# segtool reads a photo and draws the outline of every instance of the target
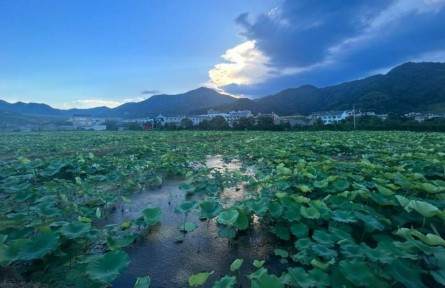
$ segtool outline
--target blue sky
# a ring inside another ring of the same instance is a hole
[[[140,101],[154,94],[172,94],[184,92],[205,85],[231,94],[255,98],[278,92],[286,88],[308,84],[326,86],[381,73],[405,61],[426,61],[445,62],[445,0],[337,0],[314,1],[306,0],[191,0],[186,1],[136,0],[123,1],[101,0],[45,0],[39,1],[17,0],[0,0],[0,99],[12,102],[20,101],[46,103],[58,108],[84,108],[105,105],[112,107],[128,101]]]

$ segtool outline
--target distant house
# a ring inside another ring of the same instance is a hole
[[[429,113],[424,113],[413,112],[405,114],[405,117],[412,118],[416,121],[419,122],[423,122],[423,121],[435,118],[440,118],[445,117],[445,114]]]
[[[91,126],[93,123],[92,115],[84,114],[74,114],[71,120],[73,124],[73,126],[78,127],[82,127]]]
[[[293,127],[298,126],[307,126],[311,124],[310,121],[310,119],[304,116],[299,115],[297,116],[286,116],[280,117],[280,120],[282,124],[288,123],[289,125]]]
[[[343,120],[352,115],[350,111],[347,110],[343,111],[330,111],[316,112],[312,113],[309,117],[310,118],[314,121],[315,120],[320,119],[322,120],[324,124],[332,124],[337,123]]]
[[[160,114],[156,117],[155,118],[155,119],[159,124],[163,126],[167,124],[178,124],[182,121],[181,120],[185,118],[184,116],[164,116]]]
[[[269,117],[273,119],[274,126],[275,125],[279,125],[280,123],[280,119],[281,119],[278,115],[273,112],[271,113],[258,113],[256,116],[256,118],[263,117]]]

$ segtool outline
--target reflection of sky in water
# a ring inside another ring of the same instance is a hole
[[[241,258],[245,260],[241,270],[241,275],[256,271],[252,264],[253,260],[265,259],[276,263],[275,257],[268,258],[274,248],[274,240],[265,227],[256,218],[249,230],[241,233],[238,239],[229,241],[217,235],[218,227],[214,219],[209,222],[199,220],[196,214],[192,213],[187,217],[187,221],[193,221],[198,224],[198,229],[186,235],[183,243],[175,243],[175,237],[181,237],[182,233],[177,230],[178,225],[182,224],[184,220],[184,215],[179,215],[174,212],[176,206],[185,200],[185,193],[178,188],[180,181],[166,181],[161,188],[136,194],[131,197],[132,204],[121,203],[116,212],[108,217],[110,223],[121,223],[131,218],[136,218],[141,215],[140,211],[150,204],[158,205],[163,211],[161,223],[152,228],[147,234],[126,250],[130,256],[131,262],[127,271],[113,283],[113,287],[133,287],[136,277],[150,276],[152,281],[151,287],[188,287],[187,280],[190,275],[205,271],[215,271],[204,287],[211,287],[215,281],[226,274],[232,274],[229,269],[231,263],[237,258]],[[238,161],[233,161],[225,165],[220,157],[209,157],[206,163],[209,167],[222,170],[233,171],[239,170],[242,163]],[[238,188],[225,189],[221,196],[223,202],[232,203],[243,198],[245,191],[243,184],[239,183]],[[245,288],[249,282],[244,275],[241,280]]]

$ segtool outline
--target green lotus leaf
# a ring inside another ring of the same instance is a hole
[[[254,260],[253,262],[253,266],[257,268],[260,268],[264,265],[265,261],[266,260]]]
[[[334,181],[331,184],[334,189],[339,192],[342,191],[348,190],[349,186],[350,188],[350,183],[347,181],[342,179],[338,179]]]
[[[432,217],[436,215],[438,215],[442,213],[437,207],[429,203],[422,201],[415,200],[411,200],[408,205],[408,207],[413,209],[415,210],[423,216],[426,217]]]
[[[337,252],[334,250],[330,249],[323,245],[317,244],[316,244],[311,247],[311,248],[314,253],[318,256],[322,257],[326,259],[336,258],[337,256]]]
[[[312,236],[312,238],[320,244],[330,247],[334,246],[336,243],[337,239],[335,235],[333,235],[327,231],[325,230],[315,230]]]
[[[303,238],[308,236],[309,229],[308,229],[307,225],[306,225],[302,223],[294,223],[290,226],[290,230],[292,234],[298,238]]]
[[[239,214],[235,223],[234,224],[235,227],[239,230],[246,230],[249,226],[249,219],[247,213],[244,211],[239,211]]]
[[[213,271],[209,272],[204,272],[196,274],[191,275],[188,280],[188,282],[191,287],[195,287],[203,285],[207,280],[209,276],[213,274],[215,272]]]
[[[428,193],[438,193],[444,191],[445,191],[445,187],[439,187],[435,185],[428,183],[422,183],[417,186],[422,190],[425,191]]]
[[[196,223],[194,222],[188,221],[178,226],[179,231],[184,232],[191,232],[195,230],[198,227]]]
[[[62,235],[69,239],[73,239],[77,238],[82,237],[91,231],[91,224],[87,223],[78,222],[74,222],[63,226],[59,230]]]
[[[283,249],[275,249],[274,252],[275,255],[283,258],[287,258],[289,256],[289,252]]]
[[[231,210],[227,210],[220,213],[218,217],[218,223],[224,224],[227,225],[233,225],[236,221],[239,215],[239,213],[238,211],[234,209],[229,209]]]
[[[422,270],[417,263],[402,259],[398,258],[393,261],[391,265],[386,265],[385,272],[389,274],[393,279],[401,283],[408,288],[424,288],[428,287],[424,285],[421,278]]]
[[[142,211],[143,217],[146,224],[150,225],[154,225],[158,223],[160,221],[162,213],[161,209],[158,207],[148,207],[143,210]]]
[[[288,207],[285,209],[283,214],[282,217],[283,218],[291,222],[295,221],[299,221],[301,218],[301,213],[299,209],[297,209],[301,206],[295,202],[294,201],[295,205],[294,207]]]
[[[296,268],[288,268],[288,272],[292,279],[294,281],[300,286],[298,287],[306,288],[310,288],[316,286],[317,283],[303,268],[300,267]]]
[[[298,239],[294,244],[295,248],[296,248],[300,250],[306,249],[310,247],[314,244],[312,240],[309,238],[300,238],[302,239]]]
[[[59,237],[58,233],[54,232],[47,233],[42,233],[38,234],[29,240],[19,252],[19,258],[22,260],[29,260],[38,259],[43,257],[49,253],[55,250],[59,245]]]
[[[376,184],[375,186],[379,192],[380,193],[385,196],[390,196],[395,194],[396,193],[392,191],[392,190],[380,185],[378,185]]]
[[[234,288],[236,284],[236,277],[234,276],[229,276],[227,275],[223,277],[220,280],[216,281],[212,287],[213,288]]]
[[[274,227],[271,228],[271,232],[273,233],[279,238],[283,240],[290,240],[290,232],[289,228],[285,223],[279,222],[277,223],[276,223]]]
[[[129,257],[124,251],[118,250],[116,251],[108,252],[95,258],[87,264],[86,272],[90,279],[97,282],[106,283],[110,283],[114,280],[126,269],[130,262]]]
[[[205,218],[209,219],[213,218],[217,216],[221,209],[221,205],[217,199],[215,198],[206,198],[205,200],[200,203],[201,213],[201,215]]]
[[[340,269],[346,279],[347,279],[356,286],[368,286],[373,282],[374,278],[373,273],[366,263],[355,259],[353,260],[343,260],[339,262]]]
[[[227,238],[232,239],[236,237],[236,229],[235,229],[231,227],[224,227],[220,229],[219,228],[218,235],[223,238]]]
[[[183,201],[182,203],[176,206],[175,211],[176,213],[181,214],[187,214],[198,205],[197,204],[195,201]]]
[[[381,223],[375,218],[369,215],[365,215],[365,214],[359,212],[355,212],[354,214],[356,217],[364,222],[366,232],[372,232],[376,230],[382,231],[384,229],[384,225]]]
[[[149,276],[145,276],[147,277],[138,277],[135,283],[134,288],[149,288],[151,283],[151,280]]]
[[[300,208],[300,212],[303,217],[309,219],[319,219],[320,217],[320,213],[315,207],[311,206],[310,206],[306,208],[305,206],[301,206]]]
[[[372,249],[365,244],[363,242],[360,246],[360,249],[363,251],[370,261],[375,262],[380,262],[384,264],[390,264],[396,259],[398,250],[391,241],[379,241],[377,247],[373,249]]]
[[[111,251],[112,250],[117,250],[126,247],[134,242],[134,240],[138,237],[135,235],[133,236],[128,236],[121,238],[117,238],[107,237],[107,243]]]
[[[307,185],[301,184],[303,185],[298,185],[297,187],[300,191],[304,193],[310,192],[313,190]]]
[[[420,232],[416,230],[412,229],[410,234],[416,237],[426,244],[430,245],[431,246],[445,246],[445,240],[441,237],[437,235],[429,233],[428,233],[425,235]]]
[[[283,207],[276,201],[270,201],[268,205],[269,212],[273,218],[277,218],[280,217],[283,211]]]
[[[28,242],[27,240],[23,239],[19,239],[14,241],[9,245],[0,244],[0,265],[4,266],[8,266],[9,265],[20,258],[20,252],[25,246]]]
[[[323,270],[325,270],[331,265],[336,263],[335,259],[333,258],[329,261],[325,262],[319,261],[320,260],[314,258],[314,259],[310,260],[312,261],[310,262],[313,267],[319,268]]]
[[[268,209],[269,203],[268,199],[264,198],[263,198],[260,200],[254,201],[256,200],[246,201],[246,206],[257,215],[260,216],[264,216]]]
[[[337,210],[332,213],[332,219],[338,222],[347,223],[352,223],[357,222],[357,220],[351,212],[347,211],[339,210]]]
[[[247,275],[250,280],[251,278],[251,288],[284,288],[284,284],[282,284],[280,280],[276,275],[270,274],[267,273],[267,269],[263,268],[262,268],[257,271],[248,275]]]
[[[243,263],[244,260],[242,259],[235,259],[230,266],[230,271],[235,272],[233,271],[237,271],[240,268]]]
[[[320,269],[316,268],[309,271],[309,274],[316,283],[316,287],[330,287],[331,285],[331,278],[327,273]]]

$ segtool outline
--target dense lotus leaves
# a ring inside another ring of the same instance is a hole
[[[9,265],[20,258],[20,253],[23,247],[27,244],[27,240],[25,239],[19,239],[14,241],[8,245],[0,244],[0,265],[5,266]]]
[[[154,225],[158,223],[160,221],[162,213],[161,209],[158,207],[148,207],[143,210],[142,211],[143,217],[145,222],[149,225]]]
[[[306,288],[310,288],[316,286],[317,282],[301,267],[296,267],[298,268],[288,268],[288,272],[292,279],[292,281],[296,283],[299,287]]]
[[[213,288],[234,288],[236,284],[236,277],[234,276],[228,276],[226,275],[219,280],[214,283],[212,287]]]
[[[328,260],[332,258],[336,258],[337,256],[337,251],[330,249],[324,245],[316,244],[311,247],[312,250],[317,256],[322,257]]]
[[[372,232],[376,230],[382,231],[383,230],[385,226],[375,218],[369,215],[364,214],[359,212],[355,212],[354,214],[356,217],[364,222],[366,232]]]
[[[138,277],[135,283],[134,288],[149,288],[151,283],[151,280],[149,276],[144,276],[146,277]]]
[[[272,217],[277,218],[281,216],[283,211],[283,207],[276,201],[270,201],[268,205],[268,210]]]
[[[118,277],[127,267],[130,261],[128,255],[124,251],[119,250],[102,254],[104,255],[97,256],[88,263],[86,271],[87,275],[94,281],[105,283],[109,283]]]
[[[332,219],[339,222],[346,223],[352,223],[357,222],[357,220],[354,216],[352,212],[341,210],[334,210],[332,214]]]
[[[190,276],[188,282],[191,287],[195,287],[203,285],[207,280],[209,276],[213,274],[215,272],[213,271],[209,272],[205,272],[194,274]]]
[[[42,257],[55,250],[59,245],[59,237],[58,233],[54,232],[50,232],[46,233],[40,233],[33,237],[25,243],[24,242],[19,254],[19,258],[22,260],[30,260],[42,258]]]
[[[402,283],[408,288],[427,288],[422,282],[421,277],[422,269],[417,265],[413,262],[398,258],[391,263],[393,264],[385,266],[385,271],[394,279]]]
[[[375,283],[375,277],[372,271],[369,267],[366,262],[363,262],[357,259],[351,260],[343,260],[339,262],[340,269],[345,277],[352,283],[357,286],[372,287],[373,283]]]
[[[330,277],[327,273],[320,269],[316,268],[315,268],[311,270],[310,269],[309,274],[316,283],[316,286],[319,287],[330,287],[331,285],[331,281]]]
[[[60,232],[64,236],[69,239],[73,239],[84,236],[86,234],[91,230],[91,226],[89,223],[75,222],[74,223],[70,223],[61,227]]]
[[[335,245],[337,241],[337,237],[333,234],[329,233],[329,231],[318,229],[320,230],[315,230],[312,235],[312,238],[320,244],[330,247],[334,246]]]

